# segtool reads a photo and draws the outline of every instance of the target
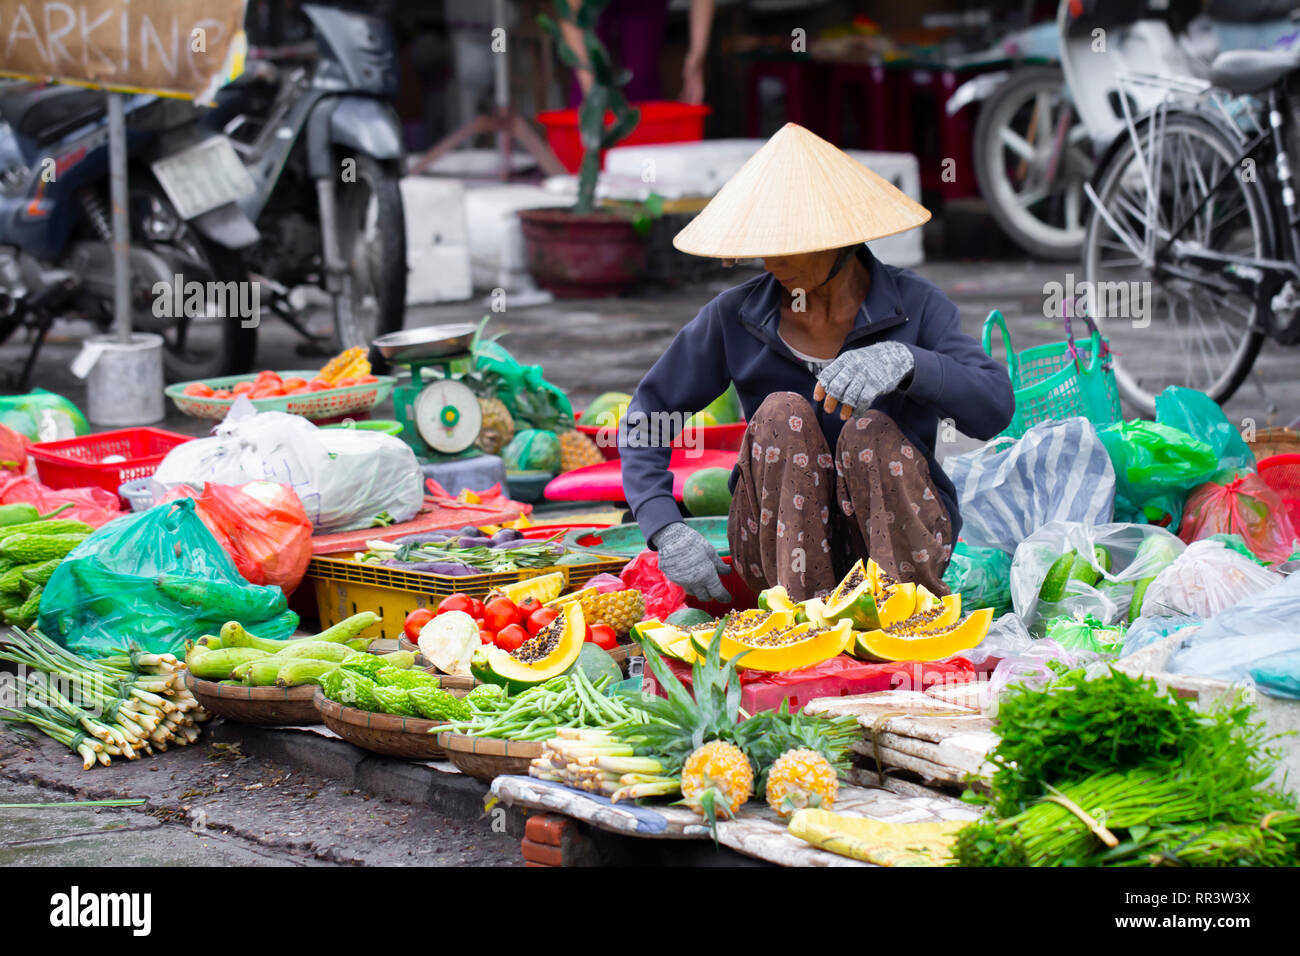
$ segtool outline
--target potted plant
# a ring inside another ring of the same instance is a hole
[[[631,107],[621,89],[630,79],[630,72],[616,69],[595,30],[596,18],[610,0],[584,0],[571,6],[568,0],[555,0],[557,19],[541,14],[538,22],[551,35],[564,62],[571,67],[590,69],[593,81],[579,109],[579,130],[584,152],[578,176],[578,196],[574,207],[521,210],[520,214],[529,270],[540,285],[559,297],[584,297],[616,294],[637,280],[646,269],[649,218],[644,214],[634,216],[598,210],[594,197],[603,151],[617,144],[635,128],[640,118],[639,111]],[[583,63],[566,42],[557,18],[569,22],[581,30],[587,63]],[[606,114],[612,114],[612,123],[606,124]]]

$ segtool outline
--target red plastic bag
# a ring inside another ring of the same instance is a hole
[[[21,475],[26,473],[28,462],[27,453],[28,439],[20,433],[0,423],[0,475],[9,474]]]
[[[640,590],[644,597],[647,617],[663,620],[669,615],[685,606],[686,591],[667,579],[659,569],[657,551],[644,550],[626,565],[620,575],[627,588]]]
[[[241,575],[253,585],[277,585],[288,595],[300,584],[312,554],[312,525],[297,495],[289,486],[265,481],[255,481],[238,486],[207,482],[201,495],[184,485],[175,488],[164,497],[163,502],[185,497],[195,499],[197,514],[233,561]]]
[[[1294,550],[1293,544],[1296,534],[1280,496],[1255,473],[1250,471],[1224,484],[1208,482],[1194,489],[1187,497],[1179,536],[1188,543],[1222,533],[1240,535],[1250,550],[1264,562],[1285,562]]]
[[[118,496],[102,488],[92,487],[61,489],[50,489],[29,476],[17,476],[6,478],[0,476],[0,504],[30,503],[43,513],[51,512],[67,502],[74,506],[60,514],[60,519],[75,519],[97,528],[121,516],[122,512]]]

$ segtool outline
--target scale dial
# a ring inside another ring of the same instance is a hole
[[[468,387],[456,380],[440,380],[429,383],[418,395],[413,408],[416,428],[420,436],[431,449],[441,454],[456,454],[472,446],[478,437],[482,422],[482,413],[476,397]]]

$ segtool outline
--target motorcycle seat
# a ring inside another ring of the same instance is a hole
[[[0,115],[17,134],[43,144],[55,141],[75,129],[99,119],[106,111],[106,94],[101,91],[58,85],[24,90],[0,97]]]
[[[1213,85],[1234,94],[1247,94],[1260,92],[1272,86],[1289,73],[1300,68],[1300,51],[1238,50],[1221,53],[1210,66],[1209,80]]]

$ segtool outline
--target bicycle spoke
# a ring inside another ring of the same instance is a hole
[[[999,137],[1004,146],[1010,149],[1023,159],[1031,160],[1035,157],[1034,148],[1021,136],[1009,127],[1003,127],[1000,131]]]

